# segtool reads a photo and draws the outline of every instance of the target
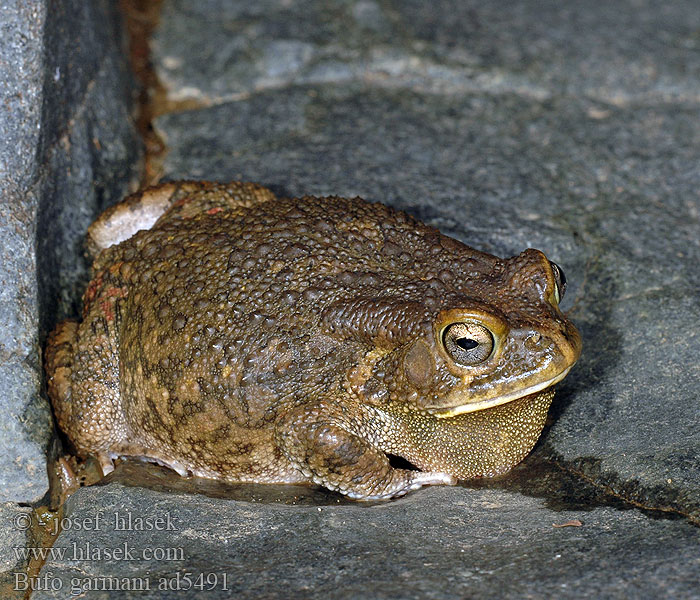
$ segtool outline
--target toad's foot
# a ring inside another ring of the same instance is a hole
[[[121,444],[108,453],[98,453],[95,455],[105,476],[114,471],[114,460],[117,458],[132,458],[161,465],[173,470],[182,477],[190,477],[195,473],[183,463],[159,451],[137,444],[132,443],[128,444]]]
[[[383,500],[402,496],[423,486],[430,485],[457,485],[457,478],[447,473],[435,472],[426,472],[398,469],[393,469],[392,478],[395,479],[389,487],[389,491],[383,494],[373,495],[357,495],[351,491],[345,492],[348,497],[358,500],[366,501],[375,500]]]
[[[329,405],[323,402],[323,406],[313,407],[306,406],[294,409],[278,425],[276,440],[283,453],[304,476],[315,483],[358,500],[381,500],[397,497],[426,485],[456,485],[457,479],[450,474],[438,472],[425,472],[393,468],[384,452],[362,437],[347,430],[353,426],[347,419],[347,413],[338,412],[336,418],[328,417]],[[324,413],[323,421],[317,420]]]
[[[98,462],[104,477],[114,471],[114,457],[109,454],[105,453],[97,453],[95,456]]]

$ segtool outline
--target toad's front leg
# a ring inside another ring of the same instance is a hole
[[[313,482],[359,500],[378,500],[401,496],[425,485],[454,485],[457,480],[451,475],[439,472],[425,472],[393,468],[384,452],[372,443],[371,427],[360,416],[359,412],[329,401],[322,401],[311,405],[303,405],[292,408],[277,422],[275,436],[277,445],[294,466],[306,477]]]

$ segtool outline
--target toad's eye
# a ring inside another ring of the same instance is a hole
[[[491,332],[485,327],[477,323],[462,322],[449,325],[443,332],[442,341],[446,351],[455,362],[463,366],[472,366],[484,362],[492,353],[494,346],[494,338]]]
[[[552,269],[555,281],[555,289],[554,294],[555,300],[557,304],[560,302],[564,295],[566,288],[566,277],[562,269],[554,262],[550,261],[550,265]]]

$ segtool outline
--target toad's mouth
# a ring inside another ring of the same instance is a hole
[[[570,366],[550,379],[528,387],[500,396],[479,401],[446,408],[427,408],[428,412],[438,418],[448,418],[467,413],[475,412],[501,405],[517,400],[524,397],[534,395],[548,388],[562,380],[568,373],[572,367]]]

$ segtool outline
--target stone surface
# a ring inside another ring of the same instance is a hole
[[[100,530],[88,534],[66,527],[53,546],[66,554],[47,561],[40,576],[57,590],[35,591],[33,599],[65,598],[88,587],[84,597],[92,599],[188,597],[225,598],[435,598],[473,597],[478,598],[631,598],[652,597],[697,598],[697,530],[681,520],[652,520],[636,511],[599,508],[589,511],[554,511],[543,506],[542,501],[505,491],[433,487],[392,502],[370,506],[348,502],[337,504],[334,496],[299,488],[262,490],[256,503],[111,485],[82,489],[67,501],[65,517],[68,523],[100,522]],[[129,560],[83,560],[79,553],[89,551],[94,555],[129,548]],[[135,528],[138,519],[154,524],[159,517],[164,531],[116,531],[117,525]],[[191,585],[201,577],[212,586],[205,592]],[[579,527],[553,527],[577,519],[584,524]],[[162,580],[169,582],[171,593],[159,589]],[[140,585],[143,591],[125,591],[126,586]],[[304,505],[307,497],[317,506]]]
[[[43,76],[41,34],[45,16],[43,3],[2,0],[0,11],[3,15],[0,39],[0,81],[0,102],[5,109],[0,117],[0,235],[3,241],[0,253],[0,393],[4,416],[0,425],[0,500],[32,500],[41,497],[47,489],[44,449],[50,434],[50,418],[47,406],[38,396],[40,381],[37,338],[38,334],[38,293],[36,287],[36,262],[34,251],[35,216],[38,197],[35,187],[35,166],[32,161],[40,140],[41,109]]]
[[[81,246],[85,229],[98,210],[122,196],[134,174],[140,144],[130,117],[130,86],[115,7],[108,1],[91,2],[69,1],[50,3],[3,0],[0,4],[2,17],[0,44],[1,103],[6,109],[0,117],[0,232],[3,242],[0,256],[0,401],[4,416],[0,424],[0,501],[36,502],[47,491],[46,450],[52,431],[49,407],[40,392],[41,370],[40,345],[42,334],[60,317],[76,314],[86,272]]]
[[[2,535],[0,537],[0,597],[9,600],[22,600],[25,596],[18,583],[16,577],[22,578],[26,572],[29,561],[28,554],[24,554],[32,538],[27,527],[32,524],[33,514],[32,508],[21,507],[13,503],[2,503],[0,507],[0,519]]]
[[[105,0],[87,3],[72,0],[59,3],[51,12],[45,33],[46,57],[45,72],[50,74],[45,83],[42,120],[41,161],[38,168],[49,176],[43,177],[37,227],[42,325],[43,331],[52,328],[56,320],[79,315],[82,308],[81,300],[89,266],[84,256],[84,238],[87,227],[105,207],[116,202],[137,184],[141,140],[135,129],[132,114],[135,85],[128,70],[125,38],[116,4]]]
[[[601,5],[593,0],[566,4],[553,0],[526,0],[504,8],[501,3],[470,0],[442,0],[428,3],[417,0],[353,0],[341,2],[269,0],[254,3],[205,0],[195,3],[184,0],[165,0],[161,25],[153,43],[158,75],[169,89],[172,100],[196,99],[210,104],[235,99],[254,91],[296,83],[363,81],[373,86],[404,87],[416,90],[450,93],[513,91],[541,99],[554,95],[583,95],[619,105],[633,101],[697,100],[700,96],[700,68],[696,57],[700,42],[700,15],[693,0],[685,0],[662,7],[650,0],[621,0]]]

